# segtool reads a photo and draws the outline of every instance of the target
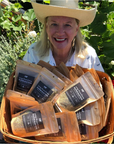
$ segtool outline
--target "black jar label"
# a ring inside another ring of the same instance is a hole
[[[17,80],[17,84],[16,89],[20,90],[21,91],[28,92],[31,87],[33,83],[35,78],[32,76],[27,75],[22,73],[19,73]]]
[[[80,105],[84,104],[89,97],[85,90],[80,83],[79,83],[75,85],[69,89],[65,92],[69,100],[74,107],[76,106],[80,106]]]
[[[82,109],[77,112],[76,111],[76,116],[78,121],[85,120],[86,120],[85,109],[86,108],[82,108]]]
[[[41,112],[39,111],[32,113],[31,112],[27,114],[23,115],[22,116],[24,127],[27,133],[36,131],[42,129],[44,129],[44,125],[42,119]]]
[[[42,103],[40,102],[45,102],[53,92],[50,88],[41,81],[40,80],[32,92],[31,95],[32,96],[39,102]]]
[[[82,108],[82,109],[77,112],[76,111],[76,116],[78,121],[86,120],[85,109],[86,108]]]
[[[61,119],[59,118],[57,118],[58,125],[59,131],[58,132],[53,134],[48,134],[44,136],[46,137],[58,137],[63,136],[63,132],[62,128]]]
[[[62,128],[61,119],[59,118],[57,118],[58,126],[59,128],[59,132],[55,134],[53,135],[55,136],[59,136],[57,137],[63,136],[63,132]]]
[[[82,135],[86,135],[87,133],[86,129],[86,125],[84,124],[80,124],[79,126],[80,134]]]

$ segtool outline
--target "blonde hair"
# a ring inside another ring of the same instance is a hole
[[[35,46],[35,50],[39,56],[42,56],[49,51],[49,45],[48,36],[46,32],[46,21],[45,23],[42,30],[40,37],[40,38]]]
[[[48,52],[49,52],[50,47],[51,49],[51,44],[48,38],[48,36],[46,32],[46,25],[47,19],[46,17],[45,21],[42,31],[42,32],[40,36],[40,40],[36,43],[35,48],[36,51],[38,55],[42,57],[43,56]],[[83,40],[82,35],[80,29],[80,27],[78,31],[78,32],[72,43],[72,49],[75,50],[76,50],[76,56],[78,57],[82,57],[82,58],[86,57],[83,55],[85,55],[84,50],[87,46],[85,42]],[[76,19],[77,24],[79,23],[78,19],[77,21]]]

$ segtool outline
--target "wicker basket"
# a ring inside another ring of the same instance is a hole
[[[79,143],[79,142],[58,142],[42,141],[38,141],[33,138],[34,139],[27,138],[23,138],[13,135],[10,124],[11,119],[10,112],[10,105],[9,101],[6,97],[6,92],[8,89],[12,89],[14,80],[13,76],[14,78],[15,73],[12,73],[12,74],[9,79],[4,95],[2,100],[1,107],[1,117],[0,128],[2,133],[4,137],[4,140],[9,143],[17,143],[15,142],[20,141],[30,143],[47,144],[47,143],[54,144],[61,144],[61,143],[65,144],[69,143],[70,144],[74,144]],[[114,95],[113,86],[110,78],[107,74],[103,72],[97,71],[97,73],[100,79],[102,79],[104,77],[106,78],[110,85],[111,97],[111,103],[109,111],[108,120],[107,124],[104,128],[103,135],[99,136],[98,138],[84,141],[81,141],[80,143],[84,143],[99,142],[108,139],[108,140],[107,144],[112,143],[113,139],[114,131],[114,119],[113,121],[114,113]],[[83,68],[84,72],[89,71],[88,69],[84,69]],[[103,82],[102,85],[104,85]],[[102,134],[102,131],[101,132]]]

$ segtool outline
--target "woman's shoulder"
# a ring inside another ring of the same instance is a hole
[[[24,57],[23,58],[24,61],[27,61],[31,63],[37,63],[38,59],[39,58],[35,56],[35,52],[34,51],[36,43],[37,42],[33,43],[29,46],[29,47]]]
[[[33,50],[35,47],[37,43],[38,42],[36,42],[32,43],[29,47],[29,50]]]
[[[45,54],[44,55],[40,55],[39,52],[37,44],[37,42],[33,43],[29,46],[29,47],[23,59],[23,60],[33,63],[37,64],[39,61],[39,60],[43,60],[47,62],[49,61],[49,51],[45,52]]]
[[[85,45],[85,49],[86,49],[88,55],[95,56],[97,55],[96,51],[92,46],[87,43],[83,44]]]

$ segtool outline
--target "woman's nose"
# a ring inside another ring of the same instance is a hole
[[[59,34],[63,34],[65,31],[63,26],[59,26],[57,29],[57,33]]]

